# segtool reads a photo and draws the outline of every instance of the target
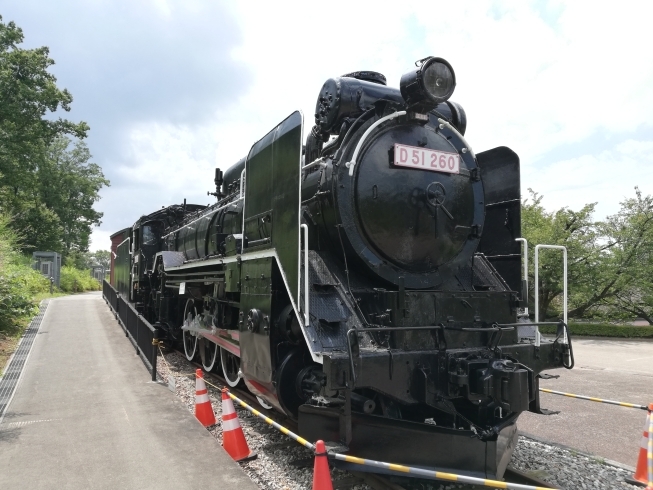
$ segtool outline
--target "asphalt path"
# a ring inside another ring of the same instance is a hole
[[[50,301],[15,395],[0,426],[0,489],[127,489],[236,488],[246,490],[258,488],[165,385],[151,382],[150,375],[98,292],[58,298]]]
[[[636,465],[646,414],[643,410],[604,404],[540,392],[542,408],[560,411],[559,414],[548,416],[525,413],[519,418],[518,427],[522,433],[564,445],[633,467]],[[540,381],[542,388],[588,396],[645,405],[653,402],[653,340],[627,340],[576,338],[572,341],[576,364],[573,370],[560,369],[547,372],[555,375],[559,374],[560,378]]]

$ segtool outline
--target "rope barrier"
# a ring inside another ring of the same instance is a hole
[[[418,468],[378,461],[359,458],[352,456],[336,453],[335,454],[329,453],[330,458],[350,463],[380,468],[396,472],[440,480],[453,481],[502,489],[517,490],[551,490],[547,487],[540,487],[479,478]],[[226,391],[229,397],[240,405],[278,430],[287,435],[310,450],[315,451],[315,445],[294,433],[258,411],[228,391]],[[216,385],[210,385],[219,389]]]
[[[337,453],[333,454],[329,453],[330,458],[350,463],[380,468],[400,473],[409,474],[426,478],[439,480],[452,481],[502,489],[515,490],[550,490],[550,488],[510,483],[496,480],[485,479],[450,473],[429,470],[356,457]],[[315,445],[266,416],[227,390],[226,391],[227,395],[233,400],[259,418],[308,449],[315,452]],[[213,384],[205,379],[206,384],[218,390],[222,390],[222,388]]]
[[[550,490],[550,487],[540,487],[479,478],[418,468],[359,458],[352,456],[336,453],[335,459],[351,463],[375,467],[402,473],[433,479],[451,481],[502,489],[517,490]]]
[[[547,393],[559,395],[574,398],[590,401],[621,406],[631,408],[635,408],[644,410],[648,410],[647,406],[640,405],[631,403],[608,400],[598,398],[594,397],[590,397],[574,394],[556,391],[548,389],[540,388],[539,387],[539,391]]]
[[[309,442],[303,438],[261,413],[234,395],[230,391],[226,391],[227,395],[233,400],[240,404],[243,407],[248,410],[256,416],[286,435],[305,447],[313,451],[315,450],[315,445]]]

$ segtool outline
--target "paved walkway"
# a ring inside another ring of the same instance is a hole
[[[646,415],[646,411],[574,399],[553,394],[541,393],[541,407],[561,412],[556,415],[544,416],[525,412],[519,417],[518,426],[521,431],[631,466],[636,465]],[[559,379],[541,380],[541,387],[564,392],[645,405],[653,402],[653,340],[595,339],[576,337],[573,341],[575,364],[574,370],[559,369],[547,372],[551,374],[560,375]]]
[[[0,427],[0,488],[13,489],[186,489],[233,488],[249,490],[258,488],[212,437],[165,386],[150,381],[150,375],[101,297],[100,292],[51,299],[18,388]]]

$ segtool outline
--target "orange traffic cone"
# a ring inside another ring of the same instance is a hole
[[[222,418],[223,440],[223,447],[235,461],[241,461],[255,458],[257,454],[250,450],[246,441],[241,427],[232,401],[228,394],[228,390],[226,388],[222,390]]]
[[[650,460],[650,464],[653,465],[653,459],[649,460],[647,456],[649,443],[649,434],[650,426],[652,421],[653,403],[648,406],[648,413],[644,428],[643,436],[641,443],[637,465],[635,473],[632,479],[628,478],[627,481],[630,483],[642,486],[646,486],[646,490],[653,490],[653,482],[649,480],[649,470],[648,466]]]
[[[202,370],[198,369],[196,371],[196,387],[195,410],[195,417],[206,427],[216,424],[215,416],[209,398],[206,386],[203,377]]]
[[[653,490],[653,402],[648,407],[648,419],[649,423],[648,432],[647,456],[648,474],[648,482],[646,490]]]
[[[315,445],[315,449],[314,472],[312,490],[333,490],[333,487],[329,469],[327,454],[323,440],[318,440]]]

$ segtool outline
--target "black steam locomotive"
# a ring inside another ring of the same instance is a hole
[[[441,58],[428,57],[400,79],[400,89],[387,87],[384,75],[363,70],[326,81],[318,96],[314,126],[304,141],[302,113],[294,112],[253,146],[247,156],[223,173],[216,168],[213,206],[175,205],[142,217],[126,231],[117,251],[114,284],[159,330],[168,343],[182,342],[188,360],[198,355],[207,371],[219,364],[231,387],[243,381],[265,407],[271,406],[298,420],[299,432],[309,440],[324,439],[357,456],[493,478],[502,476],[517,441],[516,419],[522,411],[539,412],[538,377],[542,371],[573,364],[562,323],[556,341],[541,340],[536,328],[518,315],[526,300],[521,278],[519,158],[505,146],[475,154],[465,139],[466,116],[461,106],[448,100],[457,84],[452,66]]]

